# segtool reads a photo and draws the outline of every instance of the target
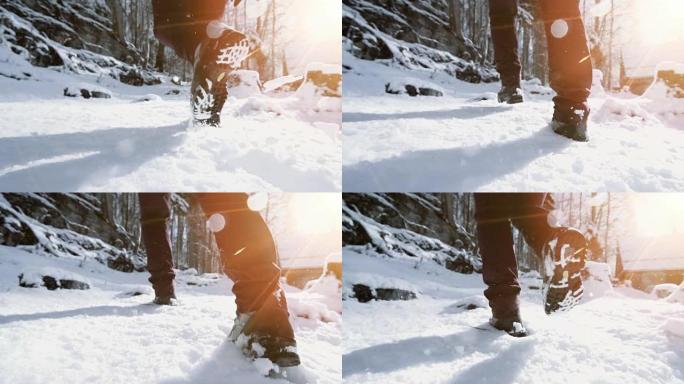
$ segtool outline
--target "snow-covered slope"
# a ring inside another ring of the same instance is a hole
[[[50,1],[7,0],[0,3],[0,45],[23,57],[33,65],[40,67],[49,67],[73,73],[92,73],[113,78],[132,85],[157,84],[161,81],[160,76],[147,68],[142,53],[131,44],[117,37],[113,30],[113,13],[109,6],[111,2],[103,0],[72,0]],[[0,77],[21,78],[11,73],[0,67]]]
[[[0,183],[5,191],[179,191],[234,191],[257,190],[320,191],[340,190],[341,183],[340,99],[293,93],[277,96],[260,95],[244,99],[229,99],[223,113],[221,129],[189,128],[190,113],[188,87],[171,85],[168,80],[157,86],[129,86],[107,76],[70,73],[36,67],[4,47],[0,47],[0,71],[12,77],[0,77],[0,168]],[[64,97],[66,87],[104,90],[112,96],[108,99],[89,99]]]
[[[371,257],[346,247],[344,254],[345,292],[349,292],[351,282],[374,280],[375,284],[396,285],[398,281],[420,293],[414,301],[373,301],[363,304],[349,297],[343,303],[344,338],[343,355],[343,379],[345,383],[603,383],[684,383],[684,322],[684,305],[655,299],[641,292],[626,288],[604,291],[600,289],[588,290],[585,302],[569,312],[549,317],[543,313],[538,273],[522,276],[521,312],[533,335],[525,338],[514,338],[486,327],[490,312],[482,293],[484,285],[479,274],[464,275],[443,269],[432,263],[417,263],[404,259]]]
[[[576,143],[554,134],[549,126],[553,111],[552,92],[536,83],[526,83],[527,102],[513,106],[497,104],[498,84],[469,84],[432,70],[407,70],[357,58],[345,51],[344,97],[343,162],[345,191],[558,191],[678,191],[684,189],[684,118],[682,99],[649,98],[648,94],[641,98],[605,94],[598,88],[588,102],[594,111],[590,118],[590,143]],[[391,82],[410,82],[418,84],[432,84],[445,92],[444,97],[415,97],[385,94],[385,85]]]
[[[259,372],[259,367],[244,358],[238,348],[227,340],[236,309],[230,281],[224,277],[210,274],[197,276],[191,273],[179,272],[176,280],[181,306],[161,307],[151,304],[153,294],[147,281],[148,273],[124,273],[111,270],[95,262],[80,263],[76,260],[58,259],[27,253],[17,248],[0,246],[0,382],[5,383],[203,383],[284,383],[288,381],[264,378]],[[336,279],[323,281],[304,291],[291,287],[286,288],[303,366],[288,372],[289,381],[300,383],[338,383],[340,379],[341,318],[337,308],[329,303],[340,303]],[[92,286],[89,290],[66,290],[48,291],[44,288],[22,288],[17,285],[19,273],[36,268],[58,270],[65,274],[84,276]]]
[[[399,0],[379,2],[363,0],[344,0],[342,10],[343,26],[342,30],[344,50],[358,58],[368,60],[374,60],[387,66],[440,72],[459,79],[475,83],[495,81],[498,76],[491,66],[482,64],[482,55],[472,42],[453,31],[450,26],[448,2],[441,0]],[[346,67],[354,65],[344,59]]]

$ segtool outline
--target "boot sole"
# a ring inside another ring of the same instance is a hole
[[[198,80],[192,91],[192,105],[194,121],[194,125],[199,125],[220,126],[220,114],[228,94],[227,89],[227,85],[229,74],[240,67],[241,63],[251,55],[247,40],[244,39],[234,44],[226,44],[221,48],[212,53],[210,58],[203,60],[207,68],[204,78]],[[211,102],[211,107],[201,105],[202,101]],[[231,48],[240,51],[234,55],[230,53]],[[217,102],[221,104],[221,108],[213,108]]]
[[[565,236],[571,241],[576,242],[574,246],[568,243],[559,244],[555,244],[553,253],[549,248],[544,256],[546,274],[549,268],[553,270],[550,278],[545,281],[543,293],[544,301],[544,306],[546,314],[568,311],[576,306],[580,301],[583,296],[583,286],[581,278],[581,271],[584,265],[584,259],[586,251],[586,241],[583,235],[575,230],[568,230],[555,241],[560,241],[560,238]],[[558,255],[552,260],[548,260],[554,255]]]

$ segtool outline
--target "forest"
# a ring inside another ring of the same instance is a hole
[[[631,23],[632,14],[629,8],[625,9],[626,2],[619,0],[581,0],[582,13],[589,41],[592,59],[595,67],[604,73],[604,87],[608,89],[619,86],[623,68],[621,48],[617,36],[626,23]],[[524,79],[537,78],[548,84],[548,60],[546,46],[546,39],[537,0],[519,0],[518,35],[520,55]],[[446,0],[448,3],[450,26],[454,33],[472,42],[483,54],[481,59],[483,63],[493,63],[494,55],[490,32],[488,2],[479,0]]]

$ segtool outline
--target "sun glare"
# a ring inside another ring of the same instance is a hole
[[[328,42],[335,43],[339,38],[342,29],[341,20],[341,3],[337,0],[297,0],[292,3],[293,9],[289,12],[293,17],[293,22],[297,34],[302,34],[308,40],[315,42]]]
[[[340,233],[341,217],[341,197],[339,194],[323,193],[299,193],[294,195],[289,203],[290,215],[293,219],[294,229],[301,234],[318,235],[333,233]]]
[[[657,45],[672,43],[677,41],[681,42],[684,37],[684,0],[636,0],[636,5],[634,15],[637,25],[638,36],[639,40],[645,43]]]
[[[684,194],[650,193],[636,194],[632,201],[635,213],[636,222],[639,235],[651,237],[682,233],[684,230]]]

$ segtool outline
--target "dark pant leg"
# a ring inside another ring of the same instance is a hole
[[[495,55],[496,68],[500,75],[503,85],[508,86],[519,86],[521,74],[521,66],[518,54],[518,43],[515,22],[517,14],[518,0],[489,0],[489,11],[491,32]]]
[[[194,57],[194,53],[197,46],[206,35],[206,27],[209,22],[219,19],[224,15],[226,0],[152,0],[154,19],[154,34],[164,45],[173,49],[181,57],[192,62]]]
[[[584,26],[579,7],[579,0],[539,0],[540,8],[544,22],[549,54],[550,78],[551,86],[557,94],[556,103],[575,104],[585,102],[590,93],[592,78],[592,66],[590,54],[586,39]],[[567,34],[557,37],[552,34],[551,29],[554,22],[561,23],[567,23]]]
[[[260,214],[249,209],[247,205],[248,195],[243,193],[206,193],[198,195],[207,218],[218,213],[224,217],[226,224],[223,229],[215,233],[217,244],[220,249],[224,273],[234,282],[233,291],[236,297],[238,313],[256,312],[255,316],[259,319],[257,327],[259,332],[282,337],[295,338],[290,324],[286,299],[280,284],[281,271],[277,263],[277,251],[271,232]]]
[[[495,317],[504,317],[513,311],[517,311],[517,297],[520,291],[517,263],[513,247],[513,236],[509,217],[511,206],[508,194],[490,193],[475,193],[475,215],[477,223],[477,236],[479,249],[483,264],[483,280],[488,287],[484,293],[488,299]]]
[[[555,231],[549,222],[549,215],[554,208],[554,202],[550,194],[540,193],[518,193],[513,195],[515,209],[512,213],[511,220],[513,224],[522,234],[527,244],[534,250],[538,257],[541,257],[541,251],[544,245],[550,241]]]
[[[167,231],[167,222],[170,216],[169,195],[162,193],[139,193],[142,240],[147,253],[147,264],[150,275],[149,281],[153,284],[157,296],[167,296],[173,294],[173,280],[175,276],[173,269],[173,262],[170,244]]]

